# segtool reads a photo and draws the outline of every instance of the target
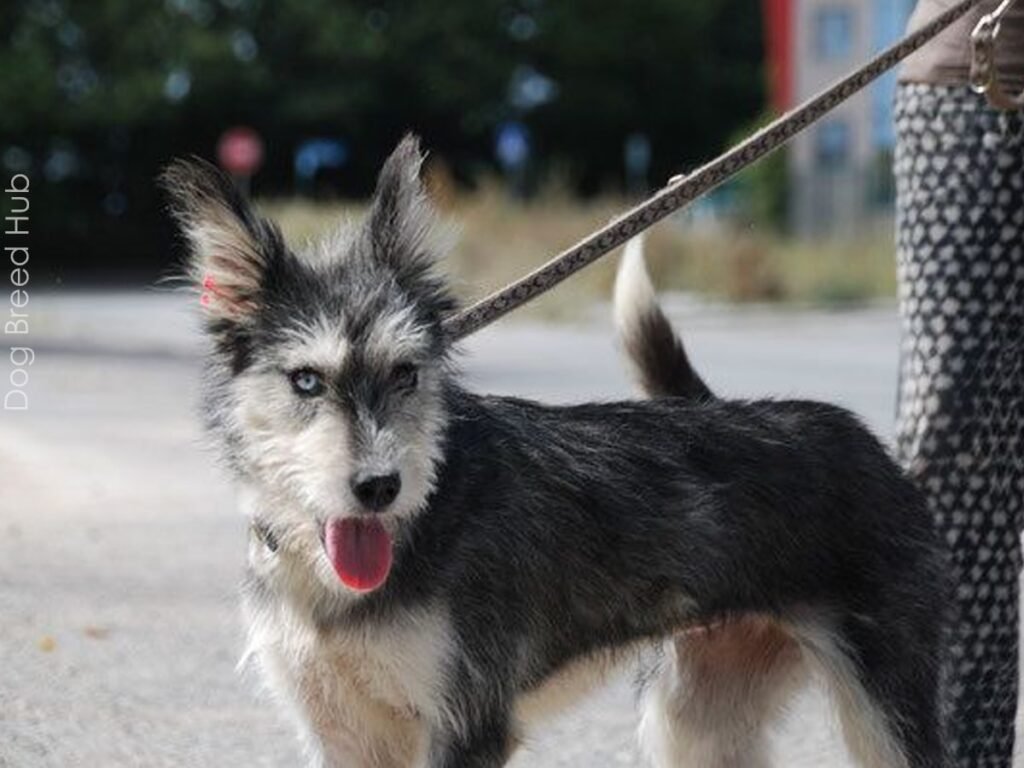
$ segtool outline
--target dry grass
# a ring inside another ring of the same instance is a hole
[[[895,284],[891,228],[881,225],[852,241],[799,242],[755,229],[699,233],[678,217],[661,223],[649,233],[645,251],[658,289],[688,291],[736,302],[783,302],[826,305],[859,303],[895,295]],[[472,195],[439,194],[440,206],[461,234],[447,265],[462,298],[474,299],[511,281],[572,244],[628,207],[623,199],[603,198],[582,203],[555,188],[526,203],[509,200],[496,184],[487,184]],[[596,300],[608,300],[617,259],[612,255],[580,273],[530,306],[530,312],[549,318],[571,318]],[[296,243],[331,228],[341,217],[359,214],[360,204],[265,200],[261,207],[281,223],[287,237]]]

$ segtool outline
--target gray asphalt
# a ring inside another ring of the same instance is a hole
[[[244,523],[233,507],[231,491],[202,444],[195,417],[198,344],[189,310],[179,297],[164,294],[110,293],[34,297],[31,341],[38,358],[30,370],[28,412],[0,414],[0,767],[51,766],[296,766],[299,758],[291,731],[253,681],[235,673],[241,634],[235,596],[244,556]],[[891,433],[897,357],[895,317],[891,306],[846,313],[735,310],[678,300],[670,303],[696,361],[717,390],[735,396],[807,396],[828,399],[851,407],[883,436]],[[630,389],[603,310],[577,326],[545,327],[505,323],[471,338],[462,360],[473,387],[561,402],[628,396]],[[620,681],[537,735],[516,760],[517,767],[638,765],[633,739],[635,720],[629,690]],[[797,702],[774,737],[778,766],[847,766],[824,699],[814,690]]]

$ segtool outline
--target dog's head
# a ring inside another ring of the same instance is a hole
[[[207,415],[241,481],[261,500],[259,514],[280,544],[305,550],[325,580],[361,591],[378,587],[388,575],[392,543],[407,522],[426,506],[441,455],[445,422],[444,392],[449,366],[441,319],[455,308],[445,284],[433,272],[438,253],[437,221],[419,180],[422,157],[416,139],[408,136],[385,163],[368,213],[362,221],[348,224],[332,236],[298,251],[289,250],[275,225],[253,211],[227,178],[210,165],[196,161],[174,163],[164,177],[175,215],[190,246],[189,275],[197,288],[212,346],[206,402]]]

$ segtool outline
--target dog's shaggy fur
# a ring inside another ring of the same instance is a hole
[[[204,409],[254,523],[244,602],[251,655],[299,725],[313,765],[349,768],[496,768],[507,762],[528,722],[562,707],[637,649],[661,648],[644,677],[642,740],[658,768],[751,768],[765,765],[764,728],[814,667],[831,682],[850,749],[866,768],[937,768],[943,764],[936,695],[943,584],[940,558],[921,498],[877,442],[848,412],[822,403],[718,401],[691,369],[679,342],[655,304],[638,253],[628,259],[618,295],[624,338],[650,392],[668,397],[643,401],[560,407],[470,393],[459,385],[441,323],[455,305],[434,271],[436,226],[418,179],[421,157],[416,141],[407,138],[385,164],[369,215],[320,244],[293,252],[213,168],[196,162],[174,164],[164,179],[191,251],[190,270],[203,295],[210,341]],[[385,581],[366,592],[345,587],[325,534],[346,522],[386,531],[394,557]]]

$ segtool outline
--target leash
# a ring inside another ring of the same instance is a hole
[[[842,103],[865,88],[961,18],[983,0],[962,0],[925,26],[888,49],[862,67],[772,123],[716,159],[691,174],[672,177],[668,184],[647,200],[515,282],[495,292],[444,321],[444,329],[449,338],[456,340],[471,334],[551,289],[572,275],[659,221],[717,187],[817,122]]]

